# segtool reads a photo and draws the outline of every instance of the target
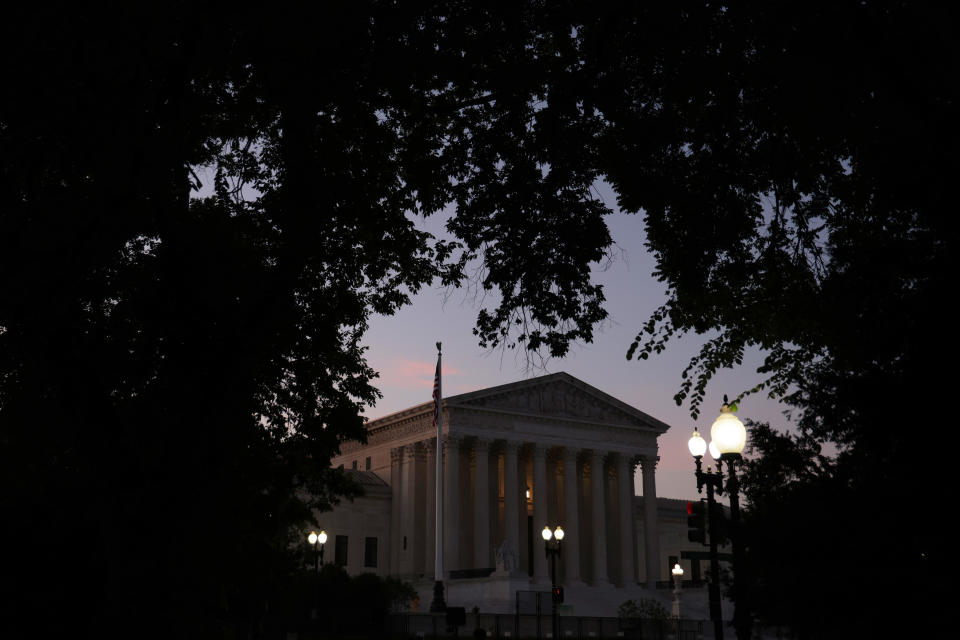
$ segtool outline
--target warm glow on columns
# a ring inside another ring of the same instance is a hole
[[[721,408],[721,414],[711,426],[711,440],[717,444],[718,451],[722,454],[740,454],[745,446],[746,430],[742,422],[736,417],[725,403]]]

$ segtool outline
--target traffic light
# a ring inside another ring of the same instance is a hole
[[[691,542],[698,542],[703,544],[707,544],[707,511],[706,506],[703,501],[687,501],[688,540]]]
[[[552,588],[552,598],[554,603],[560,604],[564,602],[564,590],[562,586],[556,586]]]
[[[715,502],[710,514],[710,531],[711,539],[721,546],[729,543],[729,524],[722,504]]]

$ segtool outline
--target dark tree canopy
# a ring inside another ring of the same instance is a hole
[[[697,416],[709,377],[756,345],[769,352],[757,389],[783,396],[798,409],[805,439],[838,443],[844,488],[892,500],[912,523],[931,507],[933,471],[911,454],[913,433],[928,433],[944,406],[926,399],[942,387],[957,349],[946,344],[957,229],[948,186],[957,169],[955,16],[952,9],[883,2],[638,4],[561,2],[417,3],[375,1],[263,7],[181,2],[111,9],[18,6],[0,26],[0,47],[8,74],[0,89],[0,463],[9,548],[32,560],[3,602],[43,625],[116,629],[150,610],[157,630],[242,631],[252,603],[266,603],[291,567],[287,549],[311,514],[356,489],[328,463],[341,441],[364,436],[360,409],[378,397],[359,342],[372,313],[392,313],[428,282],[459,285],[474,276],[495,302],[480,312],[475,333],[484,346],[517,345],[561,356],[605,317],[603,291],[589,280],[589,267],[609,250],[608,208],[590,194],[598,179],[610,182],[624,211],[643,214],[668,301],[651,315],[628,354],[646,359],[678,334],[716,332],[686,373],[677,397]],[[939,541],[921,527],[901,534],[902,567],[937,552]],[[451,206],[453,243],[417,231],[410,216],[436,214]],[[780,497],[748,482],[752,505]],[[69,575],[63,569],[64,532],[69,532]],[[759,615],[792,622],[771,607]],[[38,590],[23,587],[28,576],[42,579]],[[789,477],[802,493],[809,476]],[[911,409],[912,433],[898,429]],[[758,438],[763,453],[780,440]]]
[[[246,633],[292,567],[285,555],[311,514],[356,489],[328,464],[342,440],[365,437],[359,410],[378,396],[359,343],[371,313],[392,313],[426,282],[460,283],[468,265],[480,264],[482,287],[499,291],[502,302],[480,317],[480,340],[496,343],[518,319],[527,344],[562,354],[572,339],[587,339],[603,313],[588,267],[610,244],[601,207],[590,194],[597,169],[576,161],[576,145],[589,139],[572,96],[557,100],[574,44],[568,16],[528,2],[491,9],[469,3],[315,3],[275,7],[180,2],[98,9],[75,5],[12,8],[0,29],[7,79],[0,90],[0,405],[4,516],[8,549],[29,560],[3,595],[3,604],[38,628],[117,633],[146,621],[161,634]],[[459,209],[451,228],[463,241],[454,246],[417,231],[409,215],[431,215],[452,203]]]
[[[614,19],[595,45],[601,54],[595,74],[609,124],[603,144],[606,174],[628,210],[643,209],[660,279],[668,285],[668,299],[643,328],[628,355],[646,358],[677,334],[714,332],[686,372],[677,398],[697,417],[707,384],[716,370],[739,364],[746,348],[760,347],[768,353],[756,387],[740,395],[764,391],[791,404],[800,433],[791,437],[755,424],[752,434],[754,461],[747,468],[750,571],[741,571],[756,588],[734,594],[767,622],[791,626],[810,638],[889,632],[904,624],[908,636],[929,620],[943,620],[951,539],[931,522],[950,484],[946,465],[930,460],[920,447],[938,431],[949,404],[942,402],[958,355],[952,320],[942,307],[954,296],[958,227],[951,185],[957,172],[958,53],[951,38],[958,25],[956,10],[919,3],[842,2],[838,3],[740,3],[726,7],[653,10],[643,19]],[[828,442],[840,453],[831,459],[821,453]]]

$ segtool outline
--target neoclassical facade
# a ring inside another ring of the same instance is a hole
[[[439,444],[432,424],[433,404],[428,402],[368,423],[368,443],[345,443],[333,464],[356,470],[367,487],[367,496],[324,515],[333,535],[344,532],[336,541],[337,561],[356,570],[369,570],[431,585],[435,568],[436,482],[443,486],[444,570],[450,600],[456,602],[458,591],[495,608],[509,602],[517,589],[534,589],[550,585],[549,569],[539,533],[546,526],[562,526],[565,532],[562,560],[557,566],[558,582],[576,590],[651,586],[663,579],[656,495],[657,437],[669,429],[666,424],[565,373],[558,373],[444,398],[442,432]],[[640,474],[644,498],[640,515],[634,516],[635,473]],[[442,478],[436,478],[435,456],[438,445],[443,456]]]

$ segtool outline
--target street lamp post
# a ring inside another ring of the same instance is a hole
[[[551,577],[551,599],[552,607],[551,611],[552,623],[552,638],[559,638],[558,603],[559,591],[556,578],[556,558],[560,556],[562,540],[564,536],[564,530],[558,525],[555,530],[551,532],[549,526],[545,526],[542,532],[543,541],[544,540],[546,556],[550,559]]]
[[[315,574],[318,574],[319,570],[319,565],[323,564],[324,545],[327,540],[327,535],[325,531],[321,530],[322,531],[318,534],[312,530],[308,536],[308,541],[314,551],[315,567]]]
[[[310,532],[307,539],[313,549],[314,555],[314,588],[315,592],[314,597],[314,605],[311,610],[311,620],[316,620],[317,616],[317,604],[320,598],[319,573],[319,566],[323,564],[324,545],[327,540],[327,535],[325,531],[321,530],[319,534],[313,531]]]
[[[671,571],[671,573],[674,579],[674,583],[672,615],[675,619],[679,620],[680,616],[680,612],[681,582],[684,571],[677,562]]]
[[[672,616],[676,627],[676,639],[680,640],[681,636],[680,601],[682,585],[681,584],[683,574],[683,570],[677,562],[671,571],[674,581]]]
[[[720,597],[720,579],[717,543],[714,526],[711,517],[709,534],[710,562],[710,578],[708,586],[708,595],[710,614],[714,627],[715,640],[723,640],[723,627]],[[706,442],[695,428],[694,433],[688,443],[688,448],[695,461],[698,493],[702,493],[704,485],[707,489],[707,495],[708,517],[715,512],[715,488],[719,488],[720,478],[708,467],[706,473],[702,469],[702,458],[708,447]]]
[[[714,491],[720,496],[726,491],[730,498],[731,525],[730,540],[732,545],[734,571],[744,569],[742,554],[742,541],[739,534],[739,484],[735,470],[736,463],[740,461],[746,441],[746,429],[724,397],[724,403],[721,407],[721,414],[711,426],[710,453],[717,461],[717,471],[713,472],[708,466],[706,473],[702,471],[701,460],[707,449],[706,443],[696,430],[688,443],[688,447],[695,460],[698,492],[702,492],[703,486],[707,486],[710,541],[711,569],[711,616],[714,620],[716,640],[722,640],[722,624],[719,611],[719,575],[716,546],[718,532]],[[738,640],[749,640],[752,626],[750,618],[740,598],[735,607],[733,624]],[[728,479],[724,482],[722,465],[727,462]],[[738,577],[742,586],[744,577],[735,575],[735,586]]]

